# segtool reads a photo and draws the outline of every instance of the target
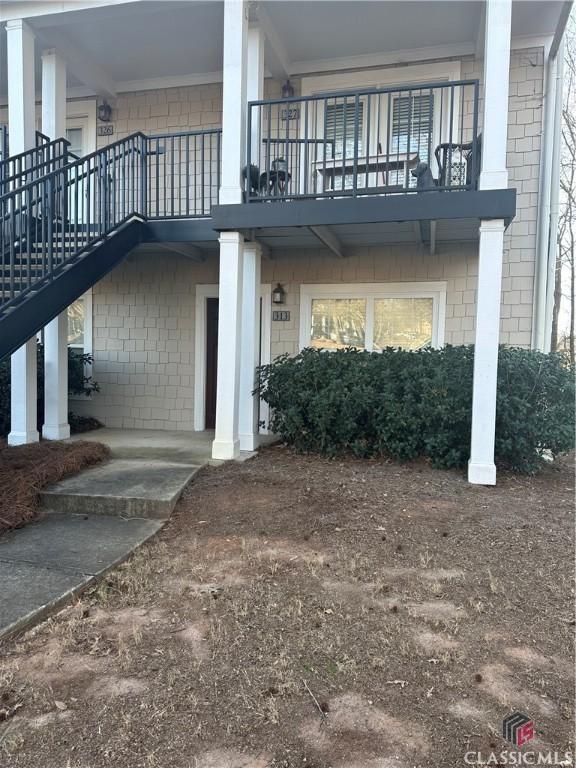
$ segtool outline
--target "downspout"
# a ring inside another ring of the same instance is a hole
[[[537,240],[533,308],[532,338],[531,345],[534,349],[544,350],[545,344],[545,322],[547,287],[549,234],[550,230],[550,211],[552,178],[553,133],[555,110],[555,90],[554,85],[556,81],[558,59],[557,55],[552,58],[549,53],[547,63],[543,94],[544,118],[541,147],[539,197],[538,203]]]
[[[558,61],[555,88],[555,104],[553,134],[553,146],[551,178],[550,219],[547,265],[546,301],[544,331],[544,352],[550,351],[554,297],[555,277],[558,245],[557,240],[559,216],[560,178],[562,127],[563,87],[564,65],[564,42],[562,42],[557,55]]]

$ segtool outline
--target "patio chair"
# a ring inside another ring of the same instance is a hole
[[[481,135],[479,135],[475,147],[473,142],[465,143],[442,143],[437,146],[434,153],[437,161],[439,172],[437,187],[470,187],[476,183],[480,171],[481,149]],[[471,178],[474,169],[476,178]]]

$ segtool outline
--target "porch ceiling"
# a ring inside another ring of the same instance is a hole
[[[479,220],[470,218],[457,221],[417,222],[384,223],[370,224],[342,225],[329,226],[329,232],[341,247],[344,256],[354,249],[359,247],[413,244],[421,245],[428,250],[443,243],[452,242],[476,242],[479,238]],[[311,228],[263,228],[255,231],[252,236],[272,252],[285,249],[313,249],[324,248],[328,253],[330,249],[321,242]]]
[[[32,5],[40,9],[29,21],[38,35],[38,52],[47,47],[65,49],[100,70],[118,91],[137,89],[136,83],[158,79],[187,77],[216,81],[221,77],[223,34],[223,4],[221,0],[206,2],[194,0],[134,0],[107,4],[104,0],[100,6],[61,13],[46,12],[48,3],[3,2],[0,11],[0,20],[33,14]],[[266,64],[270,72],[278,76],[331,69],[335,59],[348,59],[349,66],[368,66],[370,57],[407,50],[427,48],[428,58],[445,50],[474,53],[480,45],[484,3],[480,0],[466,2],[415,0],[366,1],[345,2],[333,0],[261,0],[254,8],[267,36]],[[514,37],[553,36],[566,6],[564,0],[514,0],[512,29]],[[0,94],[6,94],[6,39],[4,29],[0,32]],[[70,66],[69,86],[79,86],[83,75]],[[55,8],[64,4],[52,3]]]

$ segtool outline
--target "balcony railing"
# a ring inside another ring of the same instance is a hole
[[[249,103],[247,165],[244,173],[246,198],[248,202],[312,198],[328,198],[475,189],[479,175],[481,146],[478,131],[478,101],[479,85],[476,79],[387,88],[359,90],[283,99],[257,101]]]

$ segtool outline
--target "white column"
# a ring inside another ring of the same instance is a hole
[[[49,49],[42,52],[42,132],[52,139],[65,138],[66,124],[66,81],[67,75],[65,62],[54,49]]]
[[[496,484],[496,470],[494,459],[498,359],[504,227],[504,220],[481,221],[480,232],[473,389],[471,450],[467,477],[471,483],[490,485]],[[484,67],[484,102],[480,189],[507,188],[508,182],[506,163],[511,26],[511,0],[486,0]]]
[[[56,441],[70,437],[70,429],[68,421],[68,349],[67,345],[68,323],[67,311],[63,311],[44,328],[45,403],[45,411],[44,424],[42,428],[42,437]]]
[[[254,451],[258,446],[258,433],[259,397],[253,394],[256,383],[256,368],[259,364],[260,354],[260,317],[261,247],[256,243],[245,243],[244,248],[242,299],[241,358],[239,394],[239,437],[241,450]]]
[[[484,98],[481,171],[479,189],[489,189],[506,188],[508,184],[508,175],[506,167],[506,147],[507,141],[511,27],[511,0],[486,0],[484,67]]]
[[[236,232],[221,232],[220,237],[218,348],[216,414],[215,437],[212,448],[212,458],[225,460],[236,458],[240,452],[239,433],[239,398],[241,347],[243,267],[244,246],[242,234]]]
[[[7,22],[7,49],[9,148],[12,155],[20,153],[35,146],[35,105],[34,36],[29,26],[22,20],[13,20]],[[37,442],[39,438],[37,427],[37,389],[36,338],[34,337],[13,354],[11,358],[11,430],[8,437],[9,446]]]
[[[495,428],[496,412],[496,395],[500,317],[502,262],[504,230],[504,220],[491,220],[481,222],[480,231],[476,329],[473,382],[471,453],[468,468],[468,481],[473,483],[493,486],[496,482],[496,469],[494,461]]]
[[[19,348],[11,357],[11,430],[8,436],[8,445],[17,445],[38,442],[39,436],[37,429],[37,364],[36,360],[37,348],[36,339],[34,338]]]
[[[32,31],[24,20],[10,20],[6,24],[7,38],[8,105],[9,119],[9,149],[11,155],[19,154],[35,146],[35,71],[34,36]]]
[[[68,328],[68,315],[66,309],[44,328],[44,381],[45,393],[44,424],[42,428],[42,436],[47,439],[60,440],[70,436],[70,428],[68,422],[68,350],[67,346]],[[42,131],[52,139],[64,137],[66,128],[66,64],[54,49],[42,52]]]
[[[246,97],[248,10],[246,0],[225,0],[224,9],[223,99],[222,126],[221,184],[219,200],[220,204],[234,204],[242,202],[242,186],[241,177],[242,169],[245,164],[246,126]]]
[[[247,102],[261,100],[264,96],[264,51],[265,37],[263,32],[259,26],[255,24],[251,24],[248,31],[247,76]],[[252,124],[250,138],[252,163],[258,163],[260,137],[258,120],[255,119]]]

